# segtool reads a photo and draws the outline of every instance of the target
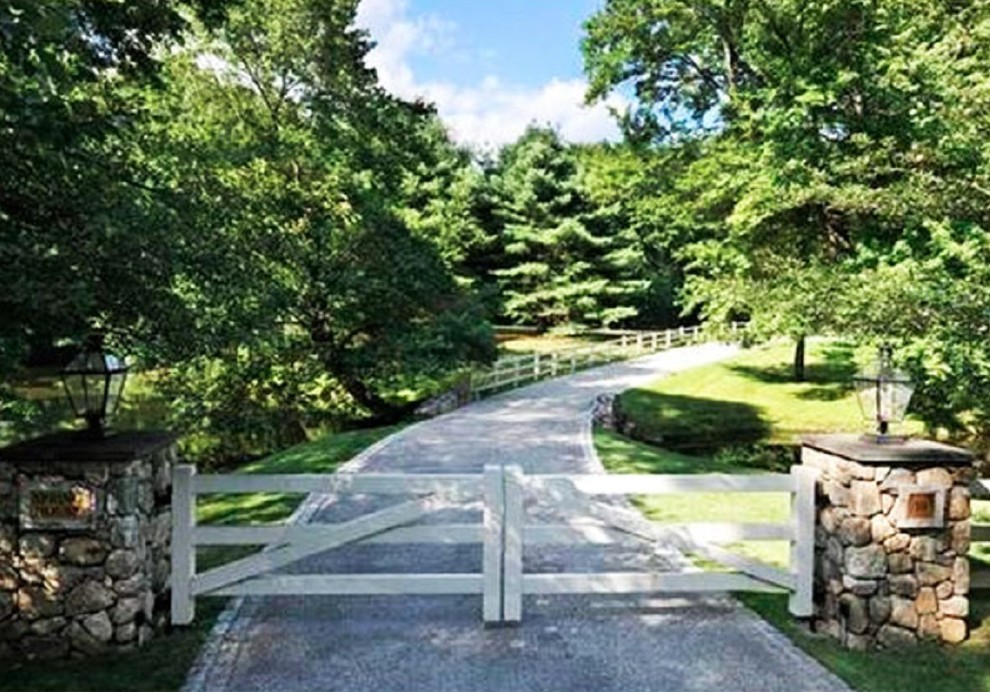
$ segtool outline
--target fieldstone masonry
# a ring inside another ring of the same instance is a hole
[[[177,461],[174,437],[161,433],[123,433],[98,441],[74,433],[48,436],[0,450],[0,658],[57,658],[86,656],[143,645],[165,621],[169,610],[165,594],[169,572],[171,466]]]
[[[928,441],[912,440],[879,444],[852,436],[833,435],[805,439],[802,451],[802,462],[819,470],[815,546],[815,629],[830,634],[850,649],[899,648],[924,640],[958,643],[966,638],[969,601],[970,484],[974,476],[971,455],[963,450]]]

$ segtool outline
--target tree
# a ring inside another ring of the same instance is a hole
[[[560,325],[610,325],[635,314],[635,309],[612,298],[624,288],[610,285],[609,276],[625,258],[614,248],[606,217],[598,216],[581,186],[575,153],[561,142],[556,131],[531,126],[516,142],[503,148],[495,167],[493,184],[497,201],[496,214],[502,225],[502,241],[508,266],[495,272],[502,290],[505,314],[511,319],[545,328]]]
[[[856,298],[815,291],[798,300],[787,284],[820,285],[841,291],[852,283],[841,279],[899,256],[901,246],[926,246],[933,222],[986,227],[986,121],[977,105],[985,78],[981,65],[987,54],[986,28],[990,11],[984,3],[938,3],[930,1],[746,2],[739,0],[612,0],[589,22],[585,48],[593,99],[622,84],[631,84],[639,99],[626,124],[632,138],[669,147],[700,138],[707,152],[689,171],[717,190],[720,162],[730,161],[736,184],[713,207],[688,203],[681,208],[700,223],[717,220],[710,236],[683,248],[692,263],[687,300],[708,315],[749,314],[756,323],[784,322],[794,334],[802,323],[820,330],[848,325],[837,310],[808,320],[808,306]]]
[[[404,183],[424,154],[403,141],[428,141],[435,121],[424,108],[387,96],[362,62],[368,46],[363,34],[351,28],[356,2],[321,3],[304,0],[252,0],[232,8],[222,32],[170,57],[166,76],[171,90],[149,106],[155,113],[144,135],[159,144],[147,167],[155,173],[157,186],[174,192],[177,222],[187,230],[174,283],[176,293],[195,317],[195,328],[182,339],[164,340],[148,355],[164,362],[186,362],[187,368],[173,370],[172,389],[182,394],[187,421],[227,419],[237,426],[237,409],[286,418],[274,426],[281,442],[291,442],[317,413],[362,412],[380,421],[396,420],[413,406],[400,392],[417,379],[440,377],[466,363],[493,357],[492,337],[475,301],[458,287],[433,244],[413,233],[400,217]],[[204,387],[218,396],[206,412],[195,400]]]
[[[176,39],[186,24],[177,2],[125,4],[109,0],[40,2],[17,0],[0,6],[0,271],[7,279],[0,300],[0,353],[9,355],[3,365],[9,368],[20,362],[29,349],[44,350],[59,340],[78,338],[95,325],[134,335],[177,318],[169,288],[173,245],[168,242],[168,212],[157,205],[140,172],[131,165],[128,152],[130,133],[142,115],[134,107],[136,93],[156,87],[158,70],[156,45]],[[215,9],[199,14],[214,20],[219,16]]]

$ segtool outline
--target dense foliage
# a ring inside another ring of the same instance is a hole
[[[207,458],[236,456],[300,440],[308,428],[357,417],[396,419],[411,405],[409,397],[467,363],[491,359],[492,337],[477,299],[457,284],[443,253],[414,215],[440,205],[440,190],[411,199],[410,180],[453,150],[428,106],[396,100],[382,90],[363,60],[369,48],[366,36],[352,27],[357,0],[328,3],[303,0],[253,0],[230,5],[222,16],[198,16],[177,3],[155,3],[129,13],[118,3],[59,2],[5,6],[0,22],[4,61],[0,67],[4,118],[0,194],[3,274],[13,279],[3,298],[0,339],[12,365],[97,328],[162,375],[159,382],[179,425]],[[461,171],[470,163],[454,157]]]
[[[924,0],[610,0],[588,21],[584,48],[592,100],[617,89],[634,96],[622,144],[568,145],[552,128],[535,125],[502,150],[478,154],[454,145],[430,104],[400,100],[385,92],[365,62],[370,38],[353,26],[357,0],[243,0],[227,3],[49,0],[8,2],[0,10],[0,267],[7,280],[0,302],[0,362],[7,384],[26,362],[52,362],[94,328],[156,372],[156,384],[177,424],[205,457],[226,458],[299,441],[313,428],[402,417],[422,398],[494,353],[490,322],[517,323],[556,329],[669,326],[683,320],[748,318],[756,336],[787,335],[796,341],[796,375],[801,376],[805,335],[836,333],[870,344],[892,339],[920,384],[916,407],[933,426],[990,440],[990,345],[986,331],[990,318],[990,205],[990,2]],[[33,413],[4,383],[0,405],[5,422]]]
[[[988,218],[988,177],[990,4],[981,1],[887,0],[768,1],[726,0],[611,0],[587,24],[585,51],[593,98],[623,87],[636,93],[636,106],[624,121],[630,137],[671,162],[678,181],[663,192],[675,250],[687,272],[685,301],[710,319],[749,316],[757,333],[793,335],[834,332],[870,340],[892,339],[905,347],[899,351],[919,381],[918,408],[931,424],[988,439],[990,400],[985,396],[990,348],[985,332],[990,316],[990,301],[984,288]]]

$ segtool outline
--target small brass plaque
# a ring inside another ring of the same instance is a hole
[[[907,518],[912,519],[933,519],[935,512],[935,497],[934,493],[912,493],[908,495],[907,508]]]
[[[94,526],[98,512],[97,494],[93,489],[82,483],[71,481],[35,481],[24,483],[20,489],[20,524],[22,529],[87,529]]]
[[[947,489],[941,487],[913,485],[907,484],[897,487],[898,496],[894,509],[894,519],[898,528],[939,528],[945,526],[945,506]]]

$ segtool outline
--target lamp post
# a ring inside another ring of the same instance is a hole
[[[102,337],[97,335],[88,339],[84,348],[66,367],[62,372],[62,380],[70,405],[77,416],[86,420],[88,434],[100,439],[107,436],[106,421],[117,410],[129,368],[123,359],[104,351]]]
[[[853,381],[864,418],[877,424],[876,436],[869,436],[879,443],[892,441],[889,431],[891,423],[900,423],[904,418],[915,387],[907,375],[892,365],[892,356],[893,350],[888,344],[880,347],[878,360],[870,367],[855,376]]]

